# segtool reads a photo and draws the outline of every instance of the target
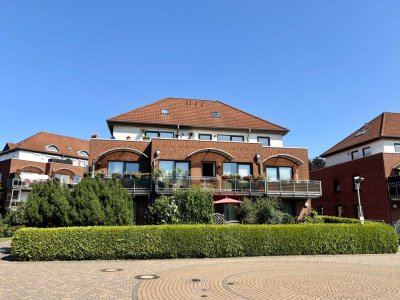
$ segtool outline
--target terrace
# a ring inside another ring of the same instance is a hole
[[[261,196],[265,195],[283,198],[316,198],[322,195],[320,181],[311,181],[305,180],[297,181],[293,180],[287,181],[270,181],[263,179],[250,179],[236,178],[214,177],[195,177],[187,176],[183,177],[175,176],[161,176],[156,178],[155,179],[155,191],[160,194],[171,194],[177,190],[185,190],[192,186],[197,186],[214,191],[215,194],[228,195],[238,195]]]

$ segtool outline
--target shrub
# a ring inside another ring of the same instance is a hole
[[[312,210],[309,215],[304,219],[305,223],[336,223],[355,224],[359,224],[360,220],[359,219],[349,218],[337,217],[333,216],[319,215],[318,214],[315,210]],[[370,222],[371,221],[366,221],[366,223]]]
[[[51,181],[35,184],[24,205],[20,206],[14,215],[10,218],[28,226],[43,227],[75,226],[100,225],[127,225],[132,224],[134,218],[133,201],[131,197],[123,187],[118,180],[114,178],[106,182],[99,177],[93,178],[84,177],[81,181],[71,192],[62,185]]]
[[[148,259],[171,258],[208,257],[260,256],[269,255],[306,255],[329,254],[394,253],[398,250],[398,242],[396,234],[392,227],[387,225],[370,223],[365,225],[353,224],[310,224],[288,225],[240,225],[236,226],[204,225],[129,226],[109,227],[80,227],[58,228],[25,228],[17,231],[12,241],[12,255],[15,260],[69,260],[104,259]]]
[[[71,224],[70,219],[70,211],[69,202],[70,195],[66,188],[58,183],[49,181],[47,182],[33,185],[33,189],[29,194],[25,206],[25,215],[28,226],[43,227],[47,227],[68,226]]]
[[[73,224],[76,226],[103,225],[105,220],[105,214],[103,210],[102,204],[100,201],[100,195],[105,188],[104,181],[97,177],[93,179],[91,178],[82,178],[81,182],[77,185],[72,193],[73,200],[71,204],[71,214],[73,217]]]
[[[127,225],[132,224],[133,220],[133,201],[131,197],[127,192],[122,186],[120,181],[114,178],[112,180],[105,182],[105,188],[101,192],[100,199],[105,215],[104,225]]]
[[[239,221],[244,224],[254,224],[255,222],[255,217],[256,211],[255,202],[254,202],[249,198],[245,198],[244,200],[239,206],[235,206],[236,215]]]
[[[212,223],[214,207],[213,194],[212,192],[202,188],[198,187],[191,187],[184,191],[176,191],[173,198],[178,207],[179,214],[179,218],[182,223],[189,224],[207,224]]]
[[[157,198],[154,204],[149,207],[148,215],[147,216],[149,223],[157,225],[162,224],[175,224],[179,223],[179,213],[178,208],[173,199],[164,195]]]

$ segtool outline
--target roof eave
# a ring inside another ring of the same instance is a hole
[[[237,130],[248,130],[249,128],[245,127],[227,127],[205,126],[199,126],[187,124],[174,124],[158,123],[140,122],[118,121],[117,121],[109,119],[106,121],[109,128],[111,135],[114,125],[118,124],[122,125],[141,126],[139,125],[164,126],[180,126],[180,128],[184,127],[191,128],[220,129]],[[282,134],[282,136],[286,135],[289,131],[288,129],[282,127],[282,129],[278,129],[256,128],[250,128],[251,130],[263,131],[274,132]]]

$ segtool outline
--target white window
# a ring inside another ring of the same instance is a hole
[[[83,150],[79,151],[78,150],[78,155],[84,157],[88,157],[89,155],[89,153],[87,151]]]
[[[59,148],[55,145],[47,145],[45,148],[46,150],[55,152],[59,152]]]

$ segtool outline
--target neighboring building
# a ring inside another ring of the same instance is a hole
[[[400,113],[394,113],[384,112],[365,125],[325,152],[321,156],[326,159],[326,168],[310,171],[310,178],[317,180],[321,180],[323,189],[322,197],[313,201],[313,206],[322,214],[358,218],[358,204],[357,195],[354,185],[354,176],[362,176],[365,180],[361,183],[360,196],[365,219],[376,220],[382,220],[388,223],[394,223],[400,219]]]
[[[187,188],[192,185],[200,186],[213,191],[216,199],[220,199],[226,196],[233,198],[264,196],[275,196],[283,200],[285,211],[296,216],[302,216],[311,207],[310,198],[319,197],[321,193],[320,182],[309,181],[308,154],[306,148],[291,148],[283,146],[283,136],[288,133],[287,129],[249,114],[219,101],[171,98],[167,98],[106,120],[113,138],[110,139],[91,138],[90,143],[90,163],[95,173],[102,173],[107,176],[121,176],[123,184],[134,197],[136,204],[136,223],[143,223],[143,215],[149,204],[160,194],[171,194],[174,190]],[[227,204],[223,209],[225,217],[229,219],[234,210]]]
[[[6,210],[15,209],[21,201],[24,201],[32,188],[32,183],[48,180],[50,178],[55,178],[66,184],[74,184],[78,182],[83,175],[87,167],[89,152],[89,141],[79,139],[45,132],[40,132],[18,143],[7,143],[4,148],[0,153],[0,181],[3,188],[3,198],[1,202],[1,207]]]

